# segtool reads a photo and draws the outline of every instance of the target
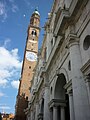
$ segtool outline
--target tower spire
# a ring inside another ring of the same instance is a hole
[[[36,7],[34,11],[34,13],[39,15],[40,17],[40,14],[38,10],[38,7]]]

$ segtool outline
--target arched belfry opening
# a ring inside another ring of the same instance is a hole
[[[56,120],[62,120],[62,116],[65,120],[70,120],[69,105],[69,99],[68,94],[67,94],[65,89],[64,88],[64,87],[66,83],[66,79],[64,74],[62,73],[58,75],[55,86],[54,93],[54,102],[55,100],[54,104],[56,108],[57,106],[57,113],[54,114],[58,114],[55,116],[57,116]]]

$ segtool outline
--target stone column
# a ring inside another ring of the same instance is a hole
[[[69,91],[68,96],[69,94],[69,102],[70,114],[70,120],[75,120],[74,107],[73,96],[72,91]]]
[[[48,106],[50,94],[49,89],[49,87],[46,83],[45,87],[45,91],[44,100],[44,120],[50,120],[50,115],[49,106]]]
[[[65,109],[62,105],[61,108],[61,120],[65,120]]]
[[[50,110],[50,120],[53,120],[53,111],[51,107]]]
[[[39,107],[38,103],[36,103],[36,111],[35,116],[35,120],[39,120],[38,119]]]
[[[87,89],[89,101],[89,105],[90,103],[90,75],[86,75],[85,77],[85,81]]]
[[[33,111],[31,110],[30,120],[33,120]]]
[[[29,115],[27,120],[31,120],[31,119],[30,115]]]
[[[57,106],[53,106],[53,120],[58,120],[58,110]]]
[[[74,106],[75,116],[75,120],[90,120],[90,108],[88,99],[86,86],[84,80],[83,75],[80,69],[81,69],[82,65],[82,63],[80,51],[79,44],[79,40],[76,35],[72,34],[69,34],[68,38],[69,44],[70,57],[71,63],[72,84],[73,92]]]

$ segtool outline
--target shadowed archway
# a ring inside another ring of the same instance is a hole
[[[60,105],[58,105],[58,111],[57,115],[58,113],[57,117],[58,115],[58,120],[61,120],[61,113],[60,115],[61,111],[61,110],[62,105],[65,109],[65,120],[70,120],[69,107],[69,98],[67,94],[66,93],[66,89],[65,91],[64,87],[66,83],[66,79],[64,74],[62,73],[58,75],[55,86],[54,93],[54,98],[57,102],[57,100],[60,101]],[[64,102],[64,106],[63,104]]]

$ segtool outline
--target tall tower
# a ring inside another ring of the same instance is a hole
[[[24,55],[22,70],[21,75],[20,83],[17,97],[15,113],[16,120],[21,120],[19,119],[26,120],[26,117],[24,113],[24,109],[28,107],[27,106],[30,96],[30,89],[32,77],[33,77],[34,69],[36,65],[37,60],[38,48],[38,39],[40,30],[39,26],[40,20],[40,15],[38,11],[37,10],[36,8],[32,15],[30,19],[30,23],[28,27],[27,34],[27,38],[25,50]]]

